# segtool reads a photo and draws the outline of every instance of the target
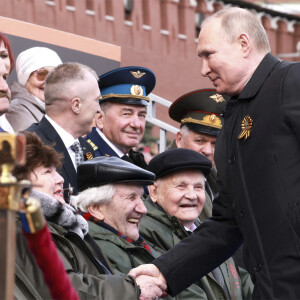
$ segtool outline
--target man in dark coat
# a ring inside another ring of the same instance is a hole
[[[244,249],[248,253],[247,268],[251,275],[255,286],[253,299],[300,299],[300,249],[299,197],[300,189],[300,127],[299,123],[300,105],[299,97],[300,91],[300,64],[280,61],[271,55],[268,40],[260,21],[250,12],[240,8],[232,7],[220,11],[205,21],[199,34],[198,54],[202,59],[201,73],[212,81],[218,93],[230,95],[231,99],[226,104],[224,124],[217,140],[215,158],[218,174],[219,197],[213,202],[213,216],[202,224],[189,238],[184,240],[163,256],[155,260],[153,264],[131,272],[135,276],[140,273],[146,273],[166,279],[169,294],[175,295],[192,282],[201,277],[234,253],[244,240]],[[196,245],[206,245],[201,248]]]
[[[60,173],[64,179],[65,199],[70,195],[67,192],[71,189],[74,194],[77,194],[77,178],[76,174],[77,164],[94,156],[93,148],[81,137],[90,132],[95,114],[101,110],[98,101],[100,94],[98,86],[98,78],[95,72],[87,66],[76,63],[66,63],[58,66],[49,74],[46,80],[45,93],[46,114],[39,123],[34,123],[26,130],[35,133],[42,139],[44,143],[53,145],[56,151],[64,155],[62,167]],[[76,149],[73,145],[80,143],[81,150],[77,148],[78,154],[76,153]]]
[[[138,146],[142,139],[145,130],[146,118],[146,106],[149,104],[150,100],[147,96],[154,88],[156,81],[155,76],[151,70],[141,67],[122,67],[104,74],[99,77],[99,87],[101,92],[101,96],[99,101],[102,111],[96,116],[95,121],[96,125],[86,137],[87,141],[92,145],[96,156],[112,156],[119,157],[136,165],[143,168],[147,167],[146,163],[143,156],[140,152],[135,151],[131,148]]]

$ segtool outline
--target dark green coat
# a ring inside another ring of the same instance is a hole
[[[127,275],[107,275],[101,274],[99,270],[94,263],[89,249],[83,250],[85,244],[81,238],[73,232],[70,237],[63,228],[57,225],[49,223],[49,229],[56,244],[63,263],[72,283],[80,298],[81,299],[95,299],[127,299],[129,300],[138,299],[140,291],[133,278]],[[15,291],[16,299],[40,299],[51,299],[48,288],[43,279],[42,273],[36,264],[33,256],[28,248],[26,240],[21,231],[21,225],[18,221],[17,227],[16,272],[16,286]]]
[[[183,239],[184,239],[189,235],[176,217],[172,217],[167,214],[155,204],[152,201],[149,197],[144,201],[148,211],[141,221],[140,230],[141,235],[148,241],[156,245],[165,252],[172,248]],[[239,268],[240,274],[237,274],[237,278],[234,278],[233,274],[236,267],[232,258],[223,263],[220,267],[225,283],[229,291],[230,291],[231,299],[251,299],[253,287],[249,274],[245,271]],[[227,298],[223,289],[213,277],[211,273],[201,279],[198,284],[205,292],[208,299],[225,299]],[[233,273],[229,271],[233,269]]]
[[[161,255],[161,252],[156,251],[154,246],[153,248],[150,242],[149,244],[152,254],[147,250],[143,247],[131,243],[107,229],[95,223],[88,221],[89,225],[89,232],[100,247],[109,259],[116,273],[122,273],[127,274],[131,269],[140,265],[150,263],[155,258]],[[203,290],[198,286],[193,284],[187,289],[183,291],[174,298],[170,297],[166,299],[176,299],[178,300],[183,299],[187,300],[200,299],[208,299],[205,294]]]

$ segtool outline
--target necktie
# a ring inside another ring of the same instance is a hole
[[[80,143],[77,141],[75,141],[70,148],[74,151],[75,155],[75,163],[77,167],[81,162],[85,161],[84,160],[83,153]]]

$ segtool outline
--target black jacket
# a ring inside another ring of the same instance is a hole
[[[226,106],[225,122],[217,140],[215,158],[218,174],[219,197],[213,202],[213,217],[202,224],[190,237],[179,244],[165,256],[158,258],[155,262],[167,279],[170,291],[175,294],[231,256],[244,239],[244,247],[249,255],[246,264],[255,285],[253,299],[300,299],[300,291],[300,156],[300,63],[281,62],[268,53],[262,61],[240,95],[235,99],[230,99]],[[241,132],[241,123],[246,116],[250,116],[253,122],[249,139],[238,139]],[[196,245],[206,245],[201,248]]]
[[[39,123],[35,123],[25,130],[31,132],[35,132],[42,140],[46,144],[50,145],[54,145],[54,149],[58,152],[63,154],[63,158],[62,169],[58,171],[64,179],[64,189],[69,188],[69,184],[74,188],[74,192],[75,196],[78,192],[77,179],[77,174],[67,149],[59,135],[49,121],[44,117]],[[87,143],[85,139],[79,137],[79,141],[81,145],[83,150],[84,156],[86,158],[85,154],[90,153],[94,158],[94,152],[92,148],[89,143]],[[64,195],[67,200],[69,196],[67,191],[65,191]]]

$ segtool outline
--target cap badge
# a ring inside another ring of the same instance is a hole
[[[139,78],[140,78],[146,74],[145,72],[140,72],[140,70],[136,71],[137,72],[133,71],[130,71],[130,72],[134,77],[138,79]]]
[[[222,95],[218,94],[215,94],[209,97],[211,98],[218,103],[221,102],[225,101],[225,100]]]
[[[239,136],[237,137],[240,139],[244,138],[244,140],[248,139],[250,135],[252,126],[253,125],[253,121],[250,116],[245,116],[242,121],[241,124],[241,132]]]
[[[141,86],[137,85],[132,85],[131,90],[130,88],[131,95],[139,96],[143,96],[143,88],[142,90]]]

